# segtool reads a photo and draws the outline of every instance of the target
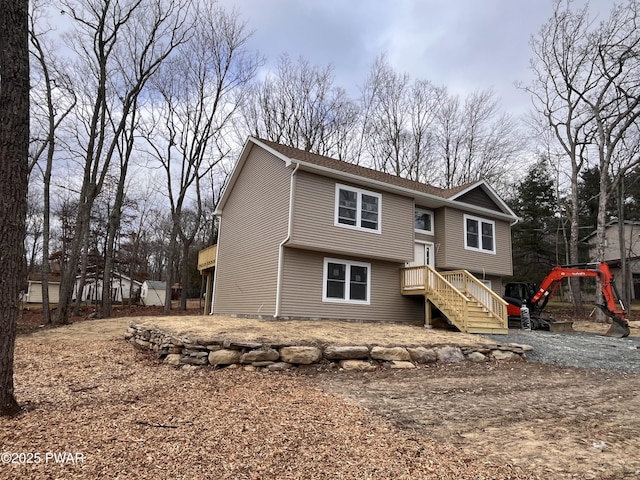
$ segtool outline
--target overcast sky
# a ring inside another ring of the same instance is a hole
[[[515,114],[524,113],[529,107],[528,96],[513,85],[515,81],[529,81],[530,38],[552,14],[552,0],[220,0],[224,6],[234,6],[253,31],[252,46],[268,57],[269,66],[275,65],[280,54],[287,53],[295,60],[301,56],[313,64],[323,66],[330,63],[334,66],[336,83],[355,96],[368,73],[370,66],[378,55],[385,53],[392,67],[399,73],[409,73],[412,79],[426,79],[437,85],[446,85],[450,92],[465,95],[475,90],[493,89],[502,100],[503,109]],[[591,0],[594,13],[602,6],[605,16],[612,4],[612,0]]]

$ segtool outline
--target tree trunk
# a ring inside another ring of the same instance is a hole
[[[627,249],[626,244],[626,231],[625,218],[624,197],[625,193],[624,176],[620,180],[617,190],[618,230],[619,253],[621,274],[622,278],[621,285],[621,294],[624,305],[630,306],[632,295],[631,289],[632,287],[632,275],[629,266]],[[633,230],[633,224],[629,227]]]
[[[112,308],[111,287],[113,275],[113,269],[115,250],[115,245],[117,233],[120,228],[122,207],[124,200],[124,187],[126,176],[126,168],[122,168],[121,174],[117,189],[112,212],[111,212],[108,224],[107,240],[105,251],[105,263],[103,277],[102,310],[103,317],[108,318],[112,316]]]
[[[16,328],[19,311],[20,290],[26,280],[24,260],[24,247],[27,197],[29,128],[29,62],[28,39],[28,2],[24,0],[0,0],[0,176],[3,180],[0,184],[0,261],[2,267],[0,271],[0,415],[11,415],[17,413],[20,409],[14,394],[13,371]]]
[[[188,258],[190,247],[192,243],[192,239],[191,241],[185,241],[183,244],[182,272],[181,279],[181,291],[179,309],[181,311],[185,311],[187,308],[187,303],[188,289],[189,279]]]
[[[169,253],[167,267],[165,297],[165,303],[163,313],[169,316],[171,309],[172,289],[171,289],[174,276],[173,274],[176,261],[178,244],[177,240],[178,232],[178,222],[174,219],[169,242]]]
[[[49,133],[46,164],[43,180],[44,197],[43,202],[43,220],[42,273],[42,295],[43,307],[42,311],[44,324],[51,324],[51,319],[49,289],[49,274],[50,270],[49,259],[50,225],[51,206],[50,205],[50,189],[53,161],[55,150],[55,124],[52,105],[50,84],[47,80],[47,93],[49,105]]]
[[[572,172],[571,202],[572,206],[570,235],[569,256],[571,264],[576,264],[580,262],[578,244],[579,246],[579,211],[578,188],[578,170],[573,167]],[[582,298],[582,292],[579,278],[575,277],[569,280],[575,314],[579,316],[584,316],[584,308]]]
[[[80,261],[69,262],[77,267],[72,273],[71,280],[71,288],[73,288],[76,282],[76,277],[78,262],[80,265],[80,270],[79,277],[77,280],[78,288],[72,314],[74,316],[78,316],[79,314],[82,303],[82,295],[86,281],[87,275],[89,242],[90,226],[90,211],[80,235],[81,240],[82,238]],[[96,266],[96,285],[98,277],[97,264]]]

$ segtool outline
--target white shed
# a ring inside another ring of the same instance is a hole
[[[43,285],[42,280],[38,279],[30,280],[28,282],[28,289],[23,298],[24,303],[33,303],[37,304],[42,303],[43,299],[42,290]],[[56,305],[59,301],[60,281],[49,281],[48,286],[49,302]]]
[[[137,299],[139,293],[141,288],[141,283],[117,272],[113,272],[111,283],[111,300],[117,303],[129,301],[130,295],[132,299]],[[93,274],[89,274],[86,278],[80,298],[80,302],[86,302],[90,303],[102,301],[103,283],[103,279]],[[80,281],[79,275],[74,286],[73,299],[78,299],[78,292]]]
[[[165,298],[166,282],[147,280],[143,282],[140,295],[142,304],[146,306],[164,306],[165,302]]]

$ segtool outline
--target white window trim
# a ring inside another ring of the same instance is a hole
[[[371,264],[362,262],[352,261],[324,257],[323,274],[322,302],[355,304],[362,305],[370,305],[371,279]],[[328,263],[334,263],[346,265],[345,286],[345,298],[343,299],[328,297],[327,296]],[[366,292],[367,300],[353,300],[349,299],[350,287],[350,267],[352,266],[367,267],[367,288]]]
[[[492,254],[496,254],[496,232],[495,221],[483,218],[465,214],[463,220],[464,244],[464,248],[468,250],[485,253]],[[478,230],[479,242],[478,240],[479,247],[469,246],[467,242],[467,220],[473,220],[478,222]],[[492,230],[493,234],[492,239],[492,250],[487,250],[482,248],[482,223],[492,224]]]
[[[432,235],[434,235],[434,215],[433,211],[421,208],[415,208],[415,212],[420,212],[429,214],[431,218],[431,230],[424,230],[416,228],[415,227],[415,213],[414,216],[414,231],[417,233]]]
[[[381,234],[382,209],[382,195],[379,193],[361,189],[343,184],[336,184],[335,191],[334,225],[343,228]],[[357,193],[356,221],[356,225],[348,225],[339,222],[339,191],[342,189]],[[378,198],[378,215],[377,230],[361,227],[362,198],[362,194],[372,196]]]

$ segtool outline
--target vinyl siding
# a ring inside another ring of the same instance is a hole
[[[424,241],[434,243],[436,238],[435,235],[430,235],[417,232],[415,232],[415,240],[418,241]]]
[[[297,318],[321,318],[387,322],[396,322],[424,324],[424,298],[403,297],[400,292],[400,269],[404,264],[367,259],[359,257],[337,256],[333,254],[326,254],[293,248],[285,248],[284,277],[282,296],[282,316]],[[371,263],[371,276],[370,305],[322,302],[324,260],[326,256],[339,259]]]
[[[26,302],[29,303],[42,303],[43,299],[42,292],[42,281],[28,281],[28,292]],[[60,284],[57,282],[54,283],[50,282],[48,283],[49,303],[55,304],[59,302],[59,294]]]
[[[436,262],[436,268],[448,270],[455,269],[465,269],[471,272],[483,272],[487,275],[504,276],[512,275],[511,225],[505,221],[488,218],[486,219],[495,221],[495,230],[496,254],[468,250],[464,248],[464,211],[450,208],[438,209],[435,222],[436,228],[435,234],[437,247]],[[481,216],[473,215],[480,218]]]
[[[414,210],[412,198],[374,190],[303,171],[297,173],[291,245],[298,247],[329,252],[336,254],[362,256],[384,260],[403,262],[411,260],[413,253],[413,242]],[[335,225],[335,205],[336,183],[382,194],[382,212],[380,217],[381,225],[381,233],[356,230]]]
[[[501,209],[491,198],[482,188],[476,188],[457,198],[457,201],[481,207],[499,212],[501,212]]]
[[[253,147],[230,194],[221,216],[217,271],[214,304],[214,314],[275,315],[279,243],[286,238],[288,225],[289,191],[291,171],[282,161],[259,147]]]
[[[448,248],[447,241],[445,224],[446,212],[446,208],[441,208],[434,211],[434,231],[435,253],[435,269],[445,268],[442,266],[446,265],[447,253]]]
[[[620,260],[620,254],[619,224],[614,224],[607,227],[605,235],[606,243],[604,254],[604,260]],[[624,223],[624,235],[625,249],[633,255],[637,255],[636,252],[640,252],[640,224]],[[592,255],[597,254],[597,237],[594,233],[589,239],[589,242],[592,247]],[[592,260],[598,260],[596,257]]]

